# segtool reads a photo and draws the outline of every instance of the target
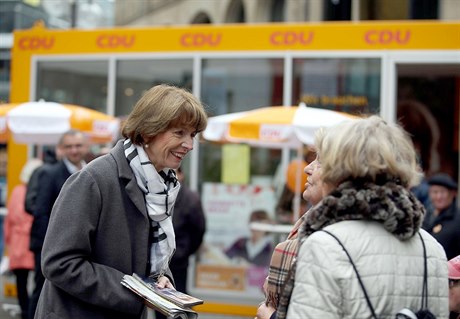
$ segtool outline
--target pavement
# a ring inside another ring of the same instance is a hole
[[[0,274],[0,319],[20,319],[20,309],[16,297],[11,297],[7,295],[11,292],[9,289],[11,286],[7,284],[5,288],[5,283],[13,283],[14,277],[6,277]],[[199,319],[248,319],[248,317],[244,317],[228,315],[202,314],[199,314]],[[149,311],[148,319],[155,319],[154,313]],[[32,277],[29,277],[29,282],[33,282]],[[28,276],[34,276],[31,272]],[[31,292],[33,287],[29,287]]]
[[[0,298],[0,319],[7,319],[18,318],[20,319],[20,308],[17,302],[17,299],[13,297],[5,297],[3,293],[3,288],[2,290],[2,294]]]

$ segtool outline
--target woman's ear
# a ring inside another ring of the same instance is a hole
[[[142,140],[142,145],[148,145],[149,143],[149,139],[147,135],[143,134],[141,134]]]

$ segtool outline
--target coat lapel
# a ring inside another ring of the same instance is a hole
[[[125,189],[129,197],[139,211],[148,218],[147,212],[144,195],[138,186],[136,179],[132,171],[124,154],[123,140],[118,141],[116,145],[110,153],[111,153],[115,160],[117,164],[119,177],[123,180],[126,180]]]

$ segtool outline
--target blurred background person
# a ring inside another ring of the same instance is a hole
[[[448,261],[449,290],[449,301],[450,319],[460,319],[460,255],[459,255]]]
[[[226,249],[225,253],[235,264],[250,264],[263,267],[267,267],[269,265],[271,254],[273,250],[273,238],[269,233],[260,230],[250,229],[250,237],[243,237],[238,239]],[[250,213],[249,224],[254,222],[263,223],[271,223],[271,220],[268,214],[265,210],[256,210]]]
[[[183,292],[187,293],[187,277],[189,261],[190,256],[196,253],[202,243],[206,227],[206,223],[205,216],[199,194],[191,190],[185,183],[185,177],[181,167],[176,170],[178,180],[181,185],[174,208],[173,219],[173,225],[175,233],[176,243],[176,250],[170,262],[170,269],[173,275],[177,291]]]
[[[6,211],[6,206],[5,208],[7,193],[7,182],[6,178],[7,172],[7,150],[5,145],[0,144],[0,262],[4,254],[4,240],[3,227],[4,217],[5,217],[3,212]]]
[[[43,164],[40,159],[30,159],[21,170],[20,177],[21,184],[14,187],[8,201],[7,208],[7,213],[4,224],[4,232],[5,242],[9,259],[9,266],[16,278],[17,296],[21,312],[21,319],[28,319],[29,296],[27,288],[28,282],[29,271],[34,269],[34,258],[33,253],[29,250],[30,236],[30,232],[33,220],[33,217],[25,211],[24,203],[25,203],[26,188],[31,175],[36,168]]]
[[[411,188],[416,197],[420,200],[427,210],[431,209],[431,204],[429,196],[429,186],[426,178],[439,170],[441,163],[441,158],[439,150],[441,137],[441,131],[435,116],[427,105],[413,98],[409,95],[398,101],[397,110],[397,117],[400,124],[410,135],[416,151],[418,162],[422,171],[426,177],[423,178],[419,184]],[[410,92],[404,92],[405,95]],[[406,87],[403,91],[407,91]]]
[[[397,116],[401,126],[410,134],[417,156],[419,163],[424,173],[429,176],[440,170],[441,163],[439,150],[439,146],[441,137],[440,128],[436,119],[428,106],[421,102],[411,98],[405,98],[397,102]]]
[[[42,272],[41,261],[42,249],[52,209],[64,183],[72,174],[80,170],[86,163],[84,159],[88,151],[88,142],[86,137],[81,131],[72,129],[62,134],[57,145],[57,153],[62,159],[52,165],[43,165],[39,172],[38,179],[39,190],[36,195],[35,206],[33,213],[34,220],[33,221],[31,231],[30,249],[34,254],[35,263],[34,276],[34,280],[35,286],[30,300],[29,311],[29,318],[33,319],[42,288],[44,284],[45,279]]]
[[[457,205],[457,184],[450,175],[443,173],[433,174],[428,180],[430,201],[433,209],[428,210],[424,220],[423,227],[426,230],[443,246],[448,259],[454,258],[455,256],[460,255],[460,211]]]
[[[394,318],[395,314],[404,308],[417,311],[423,307],[422,302],[425,268],[424,249],[429,260],[427,271],[429,280],[427,307],[436,317],[448,317],[448,301],[447,260],[442,246],[429,234],[420,228],[426,210],[409,189],[420,181],[421,175],[417,164],[415,150],[409,136],[400,126],[388,124],[377,115],[366,118],[347,121],[316,133],[315,141],[323,186],[323,199],[309,211],[300,229],[301,244],[296,263],[292,266],[296,277],[290,277],[283,291],[276,318],[369,318],[373,312],[378,318]],[[343,248],[333,236],[337,237],[348,252],[356,267],[354,268]],[[357,271],[362,279],[362,286],[357,278]]]
[[[35,208],[37,195],[40,189],[39,178],[41,170],[44,169],[44,166],[53,164],[57,162],[58,158],[60,159],[59,152],[58,148],[56,146],[56,150],[49,149],[44,151],[43,158],[43,163],[33,171],[28,183],[25,198],[25,211],[31,215],[33,215]]]

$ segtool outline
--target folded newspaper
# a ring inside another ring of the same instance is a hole
[[[144,299],[149,307],[159,311],[169,318],[180,319],[193,319],[198,318],[198,314],[190,308],[192,306],[202,304],[203,300],[194,297],[170,288],[158,288],[155,282],[149,278],[144,279],[136,274],[131,275],[125,275],[120,283]]]

